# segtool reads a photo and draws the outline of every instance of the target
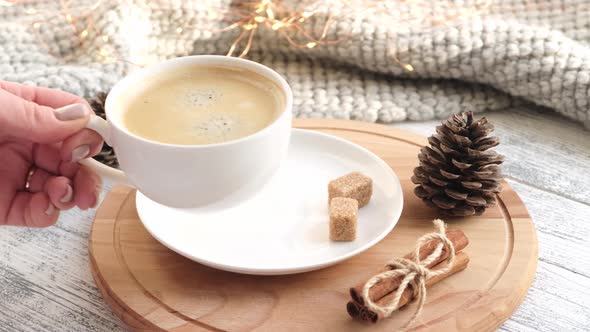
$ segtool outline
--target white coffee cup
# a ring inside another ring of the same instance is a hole
[[[246,198],[254,194],[269,180],[279,167],[287,152],[291,129],[292,92],[288,84],[278,73],[267,67],[251,61],[232,57],[208,55],[198,55],[171,59],[137,71],[117,83],[110,92],[105,103],[106,121],[97,116],[93,116],[87,127],[99,133],[114,150],[119,162],[121,170],[106,166],[92,159],[85,159],[84,163],[103,175],[108,175],[119,181],[133,185],[142,193],[154,201],[172,207],[200,207],[226,199]],[[179,145],[162,143],[146,139],[129,132],[123,124],[125,91],[133,86],[140,85],[151,77],[179,69],[194,67],[194,65],[208,65],[242,69],[259,74],[273,81],[282,91],[285,97],[284,108],[276,120],[256,133],[236,140],[206,145]]]

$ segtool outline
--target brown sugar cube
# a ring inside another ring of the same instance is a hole
[[[359,208],[368,204],[372,194],[372,179],[358,172],[354,172],[338,178],[330,182],[328,187],[329,195],[329,202],[336,197],[343,197],[356,199],[358,202]]]
[[[348,198],[336,197],[330,201],[330,224],[329,229],[330,239],[334,241],[353,241],[356,237],[358,202],[354,199]]]

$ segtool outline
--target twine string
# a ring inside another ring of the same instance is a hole
[[[420,315],[426,300],[426,280],[433,277],[446,273],[452,268],[455,260],[455,249],[452,243],[446,236],[445,230],[446,226],[442,220],[438,219],[433,221],[435,232],[426,234],[419,238],[415,247],[413,259],[399,258],[393,260],[387,264],[388,270],[374,276],[366,282],[363,288],[362,295],[364,302],[370,310],[379,313],[385,317],[389,317],[399,307],[399,303],[404,292],[408,287],[412,287],[413,295],[418,301],[417,307],[412,316],[404,325],[401,330],[403,330],[410,326],[417,318]],[[385,280],[398,278],[403,277],[401,282],[395,293],[395,295],[389,303],[382,305],[377,304],[370,299],[369,292],[374,285]],[[431,270],[426,267],[442,255],[445,247],[449,253],[448,259],[446,265],[442,268],[435,270]],[[423,260],[420,260],[420,250],[423,245],[432,240],[437,240],[439,241],[432,253]]]

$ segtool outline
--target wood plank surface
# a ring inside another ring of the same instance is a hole
[[[515,313],[500,329],[506,331],[587,331],[590,324],[590,263],[587,237],[590,232],[590,175],[590,133],[578,124],[541,109],[512,109],[485,115],[496,124],[498,135],[504,140],[499,150],[508,157],[504,171],[510,178],[509,182],[526,204],[538,231],[540,259],[536,278],[524,302]],[[113,315],[100,296],[90,274],[87,250],[87,238],[94,211],[74,211],[64,213],[56,226],[42,230],[0,227],[0,331],[93,331],[118,332],[127,330],[118,318]],[[437,121],[400,123],[393,126],[425,135],[431,133]],[[107,180],[105,191],[110,188]]]

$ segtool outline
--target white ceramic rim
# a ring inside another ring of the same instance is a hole
[[[252,139],[262,135],[272,127],[277,125],[280,119],[286,116],[291,118],[291,112],[293,104],[293,94],[291,88],[283,77],[275,71],[268,67],[253,61],[234,57],[218,55],[193,55],[169,59],[141,69],[127,76],[115,84],[109,93],[105,101],[105,113],[110,126],[114,127],[132,137],[143,142],[164,146],[185,149],[203,149],[238,144],[243,141]],[[164,143],[147,139],[132,133],[126,128],[115,121],[110,120],[110,114],[119,95],[130,86],[142,81],[143,79],[154,75],[165,67],[183,65],[193,65],[197,64],[237,68],[252,71],[265,77],[278,84],[285,96],[285,105],[280,115],[272,122],[260,130],[252,134],[237,139],[219,143],[200,145],[188,145]]]
[[[198,263],[223,270],[237,273],[257,275],[280,275],[293,274],[307,272],[330,266],[362,253],[375,245],[387,236],[399,222],[403,208],[404,202],[402,186],[400,181],[393,169],[383,160],[371,151],[359,145],[342,138],[332,135],[312,130],[292,128],[292,132],[302,132],[306,134],[321,136],[325,139],[332,139],[348,145],[365,153],[373,160],[375,164],[381,166],[395,181],[396,191],[399,192],[399,204],[400,208],[396,211],[389,226],[380,234],[363,246],[343,255],[321,261],[311,265],[300,266],[281,269],[257,268],[246,267],[237,265],[226,265],[217,263],[196,257],[188,253],[182,251],[167,243],[155,234],[142,222],[146,230],[159,242],[171,250]],[[138,215],[141,221],[141,210],[137,209]],[[136,195],[140,194],[137,191]]]

